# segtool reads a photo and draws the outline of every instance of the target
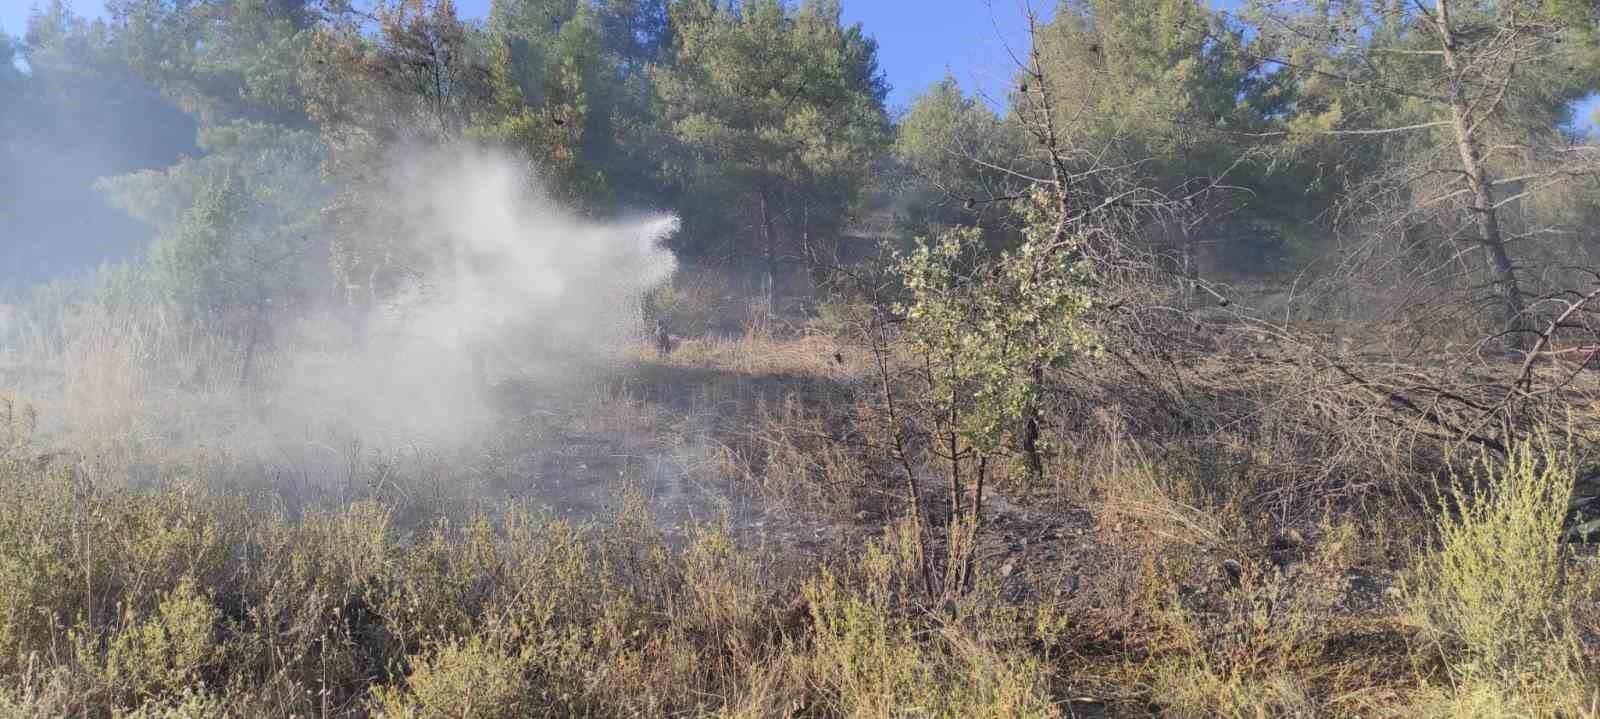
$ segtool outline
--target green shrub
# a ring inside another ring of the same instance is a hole
[[[36,409],[22,398],[0,394],[0,460],[17,454],[20,459],[20,454],[30,443],[38,424]]]
[[[492,639],[476,636],[469,639],[453,638],[442,643],[414,663],[403,688],[380,688],[375,692],[374,713],[381,717],[407,718],[414,717],[449,717],[453,719],[515,719],[530,715],[535,697],[530,693],[527,679],[528,657],[497,647]]]
[[[985,625],[992,604],[970,594],[950,618],[932,617],[904,604],[916,570],[910,525],[902,524],[884,541],[871,544],[847,578],[827,570],[804,588],[813,623],[804,654],[798,661],[805,669],[804,685],[815,689],[811,702],[822,716],[863,717],[1038,717],[1058,715],[1049,693],[1050,672],[1037,655],[1000,646],[989,631],[973,631]]]
[[[270,680],[295,682],[340,697],[364,693],[367,685],[403,656],[403,649],[374,609],[387,601],[395,564],[401,552],[390,510],[373,502],[358,502],[340,510],[311,512],[296,521],[280,516],[267,516],[251,523],[238,551],[249,559],[242,573],[230,581],[243,619],[234,638],[237,672],[252,683]]]
[[[1458,685],[1481,687],[1486,682],[1511,692],[1537,687],[1540,692],[1575,679],[1577,670],[1572,621],[1572,597],[1566,582],[1567,556],[1561,539],[1574,475],[1568,454],[1546,437],[1516,445],[1504,461],[1482,456],[1468,478],[1459,478],[1449,496],[1457,510],[1438,517],[1439,545],[1424,559],[1409,594],[1410,616],[1430,646],[1435,647]]]
[[[127,616],[142,617],[154,612],[168,594],[187,581],[209,586],[223,572],[235,530],[219,522],[219,512],[229,512],[230,502],[212,503],[192,493],[176,489],[147,494],[128,491],[99,491],[88,488],[65,469],[45,470],[15,462],[0,466],[0,585],[7,589],[0,593],[0,673],[18,670],[29,653],[43,653],[56,645],[67,627],[86,627],[98,635],[100,629],[123,624]]]
[[[153,616],[132,621],[111,640],[104,659],[104,684],[118,694],[133,697],[136,705],[149,700],[174,696],[200,681],[203,673],[217,665],[224,657],[223,647],[218,641],[220,612],[187,578],[164,596]]]
[[[227,702],[215,695],[201,690],[188,689],[167,700],[147,703],[128,713],[119,715],[119,719],[221,719],[232,716],[238,716],[238,712],[231,712]]]

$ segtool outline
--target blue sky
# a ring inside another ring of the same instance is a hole
[[[844,0],[846,22],[858,22],[880,43],[880,64],[893,87],[890,97],[890,107],[902,107],[921,91],[950,72],[966,87],[999,93],[1011,71],[1004,43],[1018,44],[1026,34],[1022,0]],[[33,0],[0,0],[0,28],[10,35],[22,34]],[[480,18],[487,14],[491,0],[456,0],[463,15]],[[103,0],[70,0],[77,12],[93,17],[103,14]],[[1054,0],[1031,0],[1042,8],[1054,7]]]
[[[1001,97],[1015,68],[1007,47],[1021,56],[1026,46],[1026,21],[1024,0],[845,0],[844,12],[847,22],[860,22],[866,32],[878,40],[880,63],[891,85],[890,108],[905,107],[915,95],[950,73],[967,89]],[[1053,0],[1033,0],[1034,5],[1044,11],[1054,7]]]
[[[892,109],[904,108],[915,95],[950,72],[966,89],[999,97],[1014,69],[1005,48],[1022,46],[1026,28],[1024,8],[1028,2],[1044,11],[1054,6],[1054,0],[844,0],[845,20],[861,23],[867,33],[878,39],[881,65],[892,87],[889,102]],[[14,35],[22,33],[32,0],[0,0],[0,29]],[[481,17],[487,13],[491,0],[456,0],[464,16]],[[72,5],[82,14],[97,16],[103,12],[103,0],[75,0]],[[1593,98],[1577,112],[1577,120],[1587,127],[1600,99]],[[1235,0],[1217,0],[1226,6]]]

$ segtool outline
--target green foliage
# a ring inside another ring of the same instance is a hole
[[[100,703],[131,706],[170,698],[176,701],[218,666],[227,651],[220,641],[220,611],[197,587],[218,582],[226,559],[224,547],[234,538],[216,523],[215,511],[227,512],[226,505],[205,506],[189,494],[177,491],[155,497],[113,492],[84,499],[65,474],[37,475],[20,462],[0,464],[0,492],[4,492],[5,508],[0,514],[0,576],[11,588],[0,596],[0,671],[19,678],[45,670],[44,657],[82,673],[73,678],[55,677],[78,702],[91,685],[102,694]]]
[[[0,283],[19,290],[27,284],[138,252],[150,233],[96,196],[91,187],[96,178],[167,165],[193,149],[194,124],[125,63],[126,39],[112,27],[73,15],[65,2],[39,3],[20,44],[9,37],[0,40],[0,199],[0,217],[4,218],[5,240],[0,247]],[[17,61],[26,63],[27,71],[17,68]]]
[[[195,3],[181,0],[111,0],[105,4],[124,44],[127,65],[158,86],[204,126],[243,120],[293,126],[303,123],[306,103],[299,79],[312,29],[320,14],[314,3],[303,0],[203,0]]]
[[[1178,0],[1091,0],[1064,5],[1061,14],[1039,32],[1038,49],[1048,88],[1058,99],[1054,118],[1070,147],[1106,148],[1124,162],[1141,162],[1140,173],[1158,188],[1175,188],[1196,178],[1228,177],[1231,185],[1257,186],[1256,167],[1233,167],[1247,146],[1233,133],[1260,128],[1280,106],[1272,97],[1276,83],[1241,51],[1246,44],[1244,29],[1224,21],[1224,16],[1202,4]],[[1012,104],[1024,109],[1030,106],[1018,98]]]
[[[1332,171],[1325,182],[1354,183],[1384,168],[1414,162],[1456,141],[1447,127],[1361,136],[1340,136],[1328,133],[1349,130],[1367,131],[1435,123],[1448,119],[1449,108],[1443,100],[1454,81],[1442,67],[1432,12],[1388,12],[1384,2],[1352,2],[1327,11],[1312,3],[1260,4],[1246,15],[1259,33],[1255,52],[1295,64],[1281,72],[1293,83],[1283,89],[1292,100],[1282,124],[1290,133],[1284,155],[1296,164],[1319,162]],[[1594,90],[1600,70],[1585,39],[1595,23],[1565,1],[1519,0],[1512,2],[1450,0],[1452,17],[1461,35],[1456,51],[1463,65],[1478,68],[1461,79],[1463,96],[1474,99],[1474,134],[1489,140],[1522,143],[1543,140],[1569,117],[1571,103]],[[1520,27],[1516,37],[1495,34],[1489,27]]]
[[[663,176],[677,188],[677,205],[686,222],[683,236],[728,244],[685,248],[697,252],[726,252],[742,258],[766,257],[769,265],[781,258],[786,264],[805,255],[810,241],[838,237],[873,163],[887,143],[888,122],[883,105],[886,87],[877,67],[876,45],[859,26],[843,27],[837,1],[815,0],[792,10],[776,0],[758,0],[734,5],[717,2],[682,2],[672,6],[673,48],[671,60],[655,74],[662,121],[671,140]],[[744,233],[734,228],[753,228],[753,240],[734,243]]]
[[[460,717],[464,719],[513,719],[530,715],[535,709],[524,677],[528,659],[495,646],[493,639],[478,635],[467,639],[451,638],[416,661],[406,680],[406,692],[381,687],[375,693],[375,715],[383,717]]]
[[[377,34],[365,34],[359,24],[327,24],[318,26],[312,34],[302,79],[307,111],[334,154],[329,163],[347,182],[365,180],[363,189],[376,193],[384,186],[365,174],[393,158],[388,153],[407,142],[430,146],[460,139],[487,108],[490,97],[486,50],[481,31],[460,18],[451,0],[410,0],[379,6]]]
[[[42,5],[31,17],[20,51],[29,71],[15,81],[26,87],[22,99],[32,101],[16,108],[32,110],[24,117],[36,142],[45,142],[62,153],[102,152],[134,168],[151,162],[170,162],[176,153],[187,149],[193,127],[142,78],[128,62],[130,40],[127,34],[102,22],[90,22],[72,13],[69,4],[57,0]],[[139,127],[125,121],[130,118],[140,118]],[[114,106],[118,112],[104,111]]]
[[[181,311],[213,332],[259,332],[259,326],[296,309],[327,277],[326,269],[312,264],[316,247],[311,237],[324,233],[319,208],[328,196],[317,176],[322,148],[312,133],[241,122],[206,128],[200,137],[209,154],[202,158],[185,160],[161,172],[152,170],[101,181],[98,186],[121,208],[158,229],[158,239],[151,252],[156,282]]]
[[[900,159],[937,186],[950,188],[953,194],[964,177],[971,173],[968,160],[1003,156],[1001,149],[986,147],[985,141],[993,137],[1000,126],[1000,119],[978,100],[965,96],[955,78],[947,76],[915,99],[906,114],[898,121],[894,150]]]
[[[899,269],[908,297],[898,310],[907,317],[907,333],[919,355],[927,359],[926,398],[938,416],[982,455],[997,451],[1007,427],[1035,405],[1044,387],[1041,372],[1066,365],[1078,357],[1096,352],[1096,341],[1085,322],[1093,302],[1071,238],[1057,238],[1046,211],[1047,202],[1041,190],[1033,196],[1029,230],[1023,244],[996,257],[984,256],[980,232],[969,228],[957,228],[919,246],[902,260]]]
[[[369,286],[376,274],[397,264],[422,264],[419,243],[429,241],[399,219],[406,193],[396,191],[393,171],[414,156],[412,150],[426,154],[448,146],[464,146],[476,135],[506,142],[510,139],[483,127],[500,116],[491,66],[494,53],[479,25],[463,20],[451,0],[407,0],[378,6],[376,28],[362,22],[319,23],[312,33],[301,79],[309,117],[326,152],[320,170],[337,195],[325,199],[319,217],[327,222],[327,234],[315,238],[326,251],[330,273],[340,284],[347,302],[352,300],[356,288],[366,287],[365,298],[376,299],[377,289]]]
[[[1439,547],[1418,570],[1417,584],[1411,594],[1412,614],[1423,634],[1440,649],[1454,676],[1464,682],[1488,680],[1514,693],[1523,687],[1569,678],[1575,661],[1569,603],[1574,595],[1566,580],[1567,555],[1562,540],[1574,475],[1569,456],[1548,437],[1519,443],[1503,463],[1485,455],[1467,478],[1458,477],[1450,498],[1456,510],[1438,517]]]
[[[106,716],[187,717],[316,715],[336,706],[391,717],[515,717],[713,715],[767,716],[801,707],[817,716],[880,716],[918,709],[941,716],[1050,716],[1049,671],[1041,658],[954,627],[938,627],[904,603],[909,546],[903,533],[810,583],[804,618],[783,619],[772,603],[775,586],[766,566],[717,524],[693,531],[684,547],[673,549],[653,530],[636,494],[606,523],[576,528],[517,508],[408,533],[391,507],[369,501],[289,519],[234,500],[171,489],[83,493],[71,477],[9,462],[0,469],[0,581],[0,716]],[[973,621],[1007,621],[973,605]]]
[[[1225,142],[1225,137],[1205,130],[1220,127],[1244,128],[1260,111],[1241,100],[1253,100],[1251,66],[1238,55],[1242,33],[1204,5],[1178,0],[1091,0],[1064,5],[1063,12],[1041,32],[1040,54],[1053,90],[1064,102],[1057,110],[1061,126],[1091,144],[1124,133],[1131,141],[1130,154],[1151,153],[1161,162],[1193,167],[1182,155],[1206,151],[1205,145]]]
[[[190,687],[167,700],[148,702],[125,714],[121,715],[121,719],[222,719],[230,715],[228,703],[222,698],[208,692]]]
[[[523,150],[540,164],[542,174],[555,181],[556,186],[574,196],[595,200],[604,196],[605,166],[596,162],[618,149],[607,125],[614,108],[600,104],[610,101],[618,71],[617,58],[602,49],[599,18],[585,5],[564,20],[536,3],[497,3],[492,18],[501,47],[494,74],[499,111],[504,119],[479,131]]]
[[[897,716],[908,713],[930,716],[1056,717],[1049,691],[1049,671],[1036,656],[1019,650],[1006,640],[1016,633],[1015,618],[1002,609],[984,610],[978,598],[956,610],[967,615],[938,631],[924,634],[921,618],[904,610],[919,571],[914,525],[902,521],[890,526],[884,537],[867,545],[855,563],[835,570],[824,569],[803,587],[813,623],[810,651],[803,657],[805,671],[818,692],[814,705],[828,716]]]
[[[1228,273],[1266,273],[1274,269],[1274,245],[1249,240],[1264,227],[1299,226],[1326,210],[1329,196],[1306,191],[1317,171],[1302,164],[1277,162],[1276,152],[1286,152],[1272,133],[1292,114],[1294,75],[1261,62],[1260,34],[1221,8],[1185,0],[1086,0],[1064,4],[1052,21],[1037,28],[1034,46],[1041,78],[1019,73],[1010,101],[1010,117],[1037,138],[1049,121],[1067,172],[1080,175],[1072,191],[1077,195],[1106,193],[1108,184],[1132,187],[1179,202],[1154,211],[1159,226],[1142,230],[1138,239],[1164,252],[1182,252],[1181,273],[1199,276],[1201,265]],[[1049,168],[1030,171],[1036,177],[1050,177]]]
[[[985,716],[1002,717],[1056,717],[1056,711],[1047,692],[1047,672],[1034,656],[1001,651],[961,637],[956,629],[931,641],[918,641],[916,622],[897,612],[896,607],[883,603],[884,596],[859,593],[843,588],[838,577],[826,572],[805,589],[817,627],[809,664],[828,714],[838,716],[897,716],[910,711],[922,716],[951,717]]]
[[[162,599],[153,615],[145,619],[132,621],[111,640],[105,652],[104,680],[106,684],[135,698],[135,704],[142,704],[148,699],[171,696],[199,682],[203,672],[214,668],[224,655],[224,650],[214,636],[220,620],[219,610],[203,595],[199,593],[191,579],[186,578]]]
[[[1016,193],[1021,182],[1004,168],[1011,169],[1026,156],[1023,136],[1016,122],[1005,122],[978,99],[966,97],[953,77],[947,77],[917,97],[897,125],[892,155],[910,170],[915,180],[907,186],[891,188],[908,205],[903,223],[914,234],[937,231],[942,227],[963,224],[978,224],[992,238],[1015,239],[1009,230],[1015,219],[1007,202],[994,202],[995,198],[1008,198]]]
[[[556,191],[568,199],[591,208],[607,208],[645,200],[654,196],[647,185],[655,170],[648,152],[653,96],[646,63],[657,61],[667,34],[665,3],[616,0],[609,2],[552,2],[548,0],[503,0],[492,5],[486,40],[493,46],[492,80],[495,110],[475,131],[523,152],[539,166]]]

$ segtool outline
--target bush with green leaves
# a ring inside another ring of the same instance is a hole
[[[898,265],[908,298],[896,309],[907,318],[907,336],[924,365],[925,400],[935,416],[948,418],[948,429],[981,454],[996,452],[1008,426],[1034,407],[1044,389],[1042,371],[1065,366],[1078,357],[1097,353],[1098,342],[1085,320],[1095,304],[1074,238],[1056,235],[1041,190],[1033,196],[1026,240],[1018,247],[995,256],[988,254],[978,229],[957,227],[921,244]]]
[[[1043,189],[1030,194],[1024,242],[997,256],[988,252],[980,230],[956,227],[920,244],[898,262],[906,298],[893,309],[905,317],[904,336],[913,358],[909,361],[911,394],[899,411],[890,412],[897,453],[907,475],[915,477],[918,465],[939,467],[949,492],[948,563],[943,572],[927,571],[927,591],[964,591],[972,586],[972,549],[981,518],[985,485],[1002,453],[1019,448],[1035,478],[1042,473],[1037,409],[1051,371],[1098,352],[1098,342],[1086,322],[1095,302],[1078,243]],[[931,456],[911,458],[906,446],[922,446]],[[921,503],[913,496],[914,511],[922,513]]]
[[[149,253],[152,283],[184,318],[213,335],[225,337],[245,353],[243,379],[250,380],[257,351],[268,339],[269,328],[307,306],[315,295],[328,286],[330,275],[319,248],[325,245],[325,206],[332,193],[322,181],[319,168],[324,152],[314,132],[240,121],[203,128],[198,139],[208,154],[198,159],[187,159],[161,171],[149,170],[98,181],[97,186],[113,203],[156,229],[157,238]]]
[[[1574,475],[1570,454],[1546,435],[1514,445],[1506,458],[1481,456],[1468,476],[1455,478],[1455,488],[1445,495],[1447,509],[1436,519],[1440,543],[1419,568],[1410,595],[1410,615],[1423,637],[1435,646],[1456,681],[1464,687],[1484,682],[1514,693],[1526,687],[1556,685],[1578,676],[1572,609],[1578,591],[1569,580],[1569,552],[1562,540]]]

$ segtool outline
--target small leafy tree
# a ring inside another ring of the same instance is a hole
[[[900,260],[898,268],[906,290],[906,299],[894,309],[906,318],[906,336],[914,357],[913,383],[921,388],[910,406],[910,420],[921,427],[930,465],[941,466],[948,491],[950,552],[943,576],[945,594],[970,588],[973,580],[973,539],[980,525],[984,491],[998,458],[1014,445],[1034,442],[1031,431],[1015,432],[1020,422],[1035,414],[1046,380],[1046,371],[1099,351],[1097,341],[1085,322],[1094,305],[1076,238],[1061,233],[1051,215],[1053,201],[1043,189],[1030,194],[1026,238],[1020,246],[997,256],[985,254],[982,234],[974,228],[954,228],[921,245]],[[1037,461],[1037,447],[1023,447],[1032,464]],[[919,501],[915,509],[921,519],[924,510]]]
[[[114,204],[157,229],[157,239],[150,251],[154,282],[178,311],[198,329],[228,339],[242,354],[240,382],[252,382],[261,350],[268,342],[272,326],[309,302],[328,274],[317,250],[325,232],[319,209],[329,193],[316,174],[323,151],[314,133],[240,121],[202,130],[201,145],[211,154],[179,163],[163,171],[146,171],[102,180],[98,185]]]

